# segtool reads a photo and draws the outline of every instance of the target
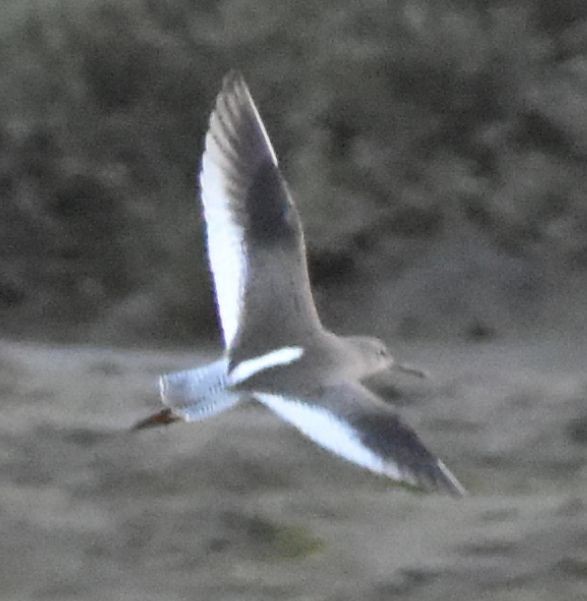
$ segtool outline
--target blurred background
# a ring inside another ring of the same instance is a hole
[[[129,345],[147,343],[187,344],[218,335],[205,255],[196,177],[209,114],[224,73],[235,66],[244,72],[266,122],[301,211],[307,234],[311,275],[325,322],[335,328],[379,331],[387,336],[482,338],[543,329],[584,329],[587,282],[587,214],[585,157],[587,152],[587,6],[582,0],[450,1],[404,0],[392,2],[234,0],[220,1],[158,0],[5,0],[0,7],[0,202],[0,329],[11,335]]]
[[[0,595],[4,601],[182,601],[189,599],[212,601],[438,601],[584,601],[587,588],[587,308],[587,3],[583,0],[91,0],[1,0],[0,7]],[[378,387],[472,493],[463,501],[408,492],[325,453],[263,409],[250,403],[203,423],[129,434],[129,425],[159,408],[157,375],[210,361],[219,337],[204,244],[197,178],[208,118],[224,74],[233,67],[243,71],[269,130],[305,224],[311,276],[324,323],[340,333],[376,333],[386,338],[399,358],[431,372],[427,381],[392,374]]]

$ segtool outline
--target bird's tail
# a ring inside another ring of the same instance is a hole
[[[228,389],[228,360],[224,358],[203,367],[161,375],[159,381],[161,399],[166,408],[137,423],[132,429],[142,429],[164,425],[179,421],[199,421],[220,413],[234,406],[240,399],[240,395]]]

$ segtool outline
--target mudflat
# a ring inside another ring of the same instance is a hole
[[[41,600],[265,600],[274,599],[346,601],[462,599],[577,601],[586,597],[587,580],[587,341],[558,338],[475,344],[437,342],[402,345],[401,358],[432,372],[425,383],[402,376],[374,383],[468,487],[472,495],[464,500],[414,493],[361,470],[319,449],[260,406],[248,404],[203,423],[129,433],[132,423],[158,407],[156,375],[210,360],[209,348],[194,352],[124,351],[0,341],[0,598],[6,601]]]

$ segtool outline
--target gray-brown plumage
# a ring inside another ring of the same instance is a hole
[[[301,220],[256,107],[241,74],[232,71],[225,79],[211,116],[202,163],[200,185],[207,231],[208,251],[225,345],[225,356],[207,367],[161,376],[161,396],[168,409],[141,424],[169,423],[174,415],[185,421],[197,421],[226,410],[243,399],[255,398],[319,445],[367,469],[423,488],[461,495],[466,491],[441,461],[424,446],[414,431],[402,422],[395,412],[362,384],[366,378],[394,366],[417,375],[422,373],[396,364],[383,343],[375,338],[338,336],[322,327],[311,294]]]

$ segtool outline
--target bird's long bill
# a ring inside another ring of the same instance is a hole
[[[130,429],[134,431],[156,427],[165,426],[180,420],[180,418],[172,412],[170,408],[166,408],[138,422]]]
[[[428,378],[429,376],[428,372],[425,371],[408,364],[400,363],[394,363],[391,367],[392,370],[396,370],[409,375],[420,378]]]

